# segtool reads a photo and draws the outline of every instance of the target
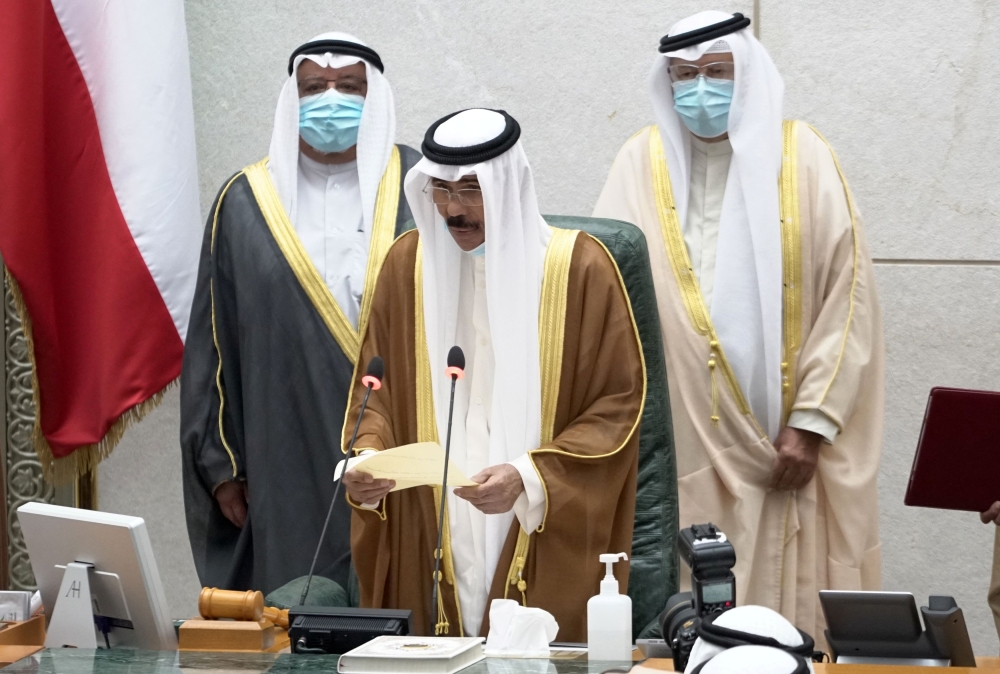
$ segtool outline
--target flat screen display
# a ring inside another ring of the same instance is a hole
[[[713,604],[733,601],[733,585],[729,581],[725,582],[702,585],[702,602],[706,604]]]

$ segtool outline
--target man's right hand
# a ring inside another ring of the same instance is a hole
[[[247,514],[247,493],[246,484],[241,481],[228,481],[220,485],[216,490],[214,495],[225,517],[234,525],[240,529],[244,526]]]
[[[981,513],[981,520],[984,524],[992,522],[1000,525],[1000,501],[996,501],[987,511]]]
[[[367,473],[355,469],[345,472],[343,479],[344,485],[350,497],[355,503],[365,505],[375,505],[395,487],[395,481],[386,479],[377,479]]]

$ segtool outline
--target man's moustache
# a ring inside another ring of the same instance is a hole
[[[446,223],[448,227],[460,229],[471,228],[476,228],[480,227],[480,223],[468,220],[465,216],[453,216],[446,219]]]

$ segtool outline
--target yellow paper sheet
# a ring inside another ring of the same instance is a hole
[[[348,462],[348,470],[356,469],[369,474],[376,478],[395,480],[396,484],[393,491],[424,485],[440,485],[443,476],[445,453],[443,448],[436,442],[425,442],[406,445],[363,456],[352,457]],[[477,484],[470,480],[455,466],[454,462],[449,461],[447,487],[475,486]],[[336,476],[338,477],[344,465],[342,461],[337,468]]]

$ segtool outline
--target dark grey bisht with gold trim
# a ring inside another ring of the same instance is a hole
[[[221,191],[211,211],[206,228],[181,377],[181,436],[185,506],[189,537],[201,585],[268,592],[308,572],[333,491],[333,471],[340,458],[342,427],[360,336],[345,319],[296,236],[266,172],[264,161],[239,172]],[[403,176],[421,156],[410,147],[398,146],[379,188],[360,323],[363,328],[377,271],[392,241],[411,217],[402,189]],[[350,565],[350,511],[345,501],[336,507],[316,571],[346,587]],[[234,479],[247,481],[249,503],[247,521],[241,530],[226,519],[212,493],[220,484]]]

